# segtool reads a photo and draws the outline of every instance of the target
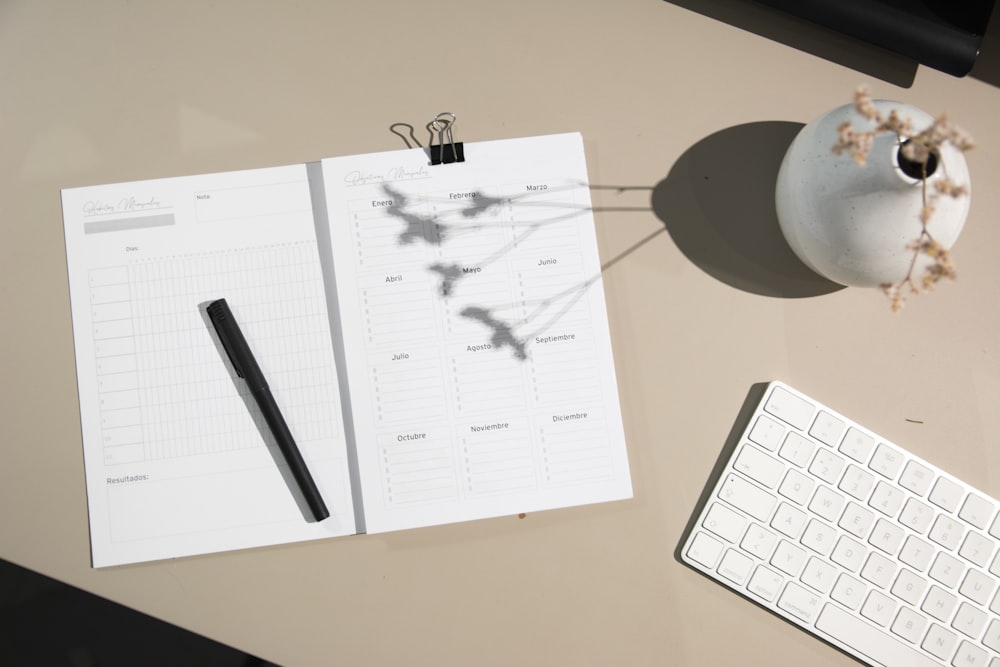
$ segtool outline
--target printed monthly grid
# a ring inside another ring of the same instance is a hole
[[[233,384],[198,305],[222,296],[231,302],[276,395],[301,446],[308,447],[308,442],[332,438],[339,419],[324,387],[337,383],[330,352],[314,345],[329,343],[322,279],[315,262],[315,243],[305,242],[150,260],[91,272],[92,300],[101,402],[101,414],[106,464],[173,458],[260,446],[259,432],[267,429],[254,403],[233,398]],[[246,420],[248,406],[254,421]]]
[[[591,208],[582,140],[578,133],[466,144],[466,163],[428,167],[425,152],[417,149],[322,160],[322,168],[337,294],[367,531],[378,532],[628,497],[630,486]]]
[[[139,378],[133,328],[128,269],[123,266],[89,271],[89,285],[96,372],[104,461],[106,465],[143,461],[140,397],[138,386]]]
[[[371,198],[349,201],[364,337],[370,355],[369,384],[378,427],[394,429],[379,435],[385,501],[390,505],[532,487],[569,484],[610,476],[607,434],[601,414],[602,386],[591,365],[596,352],[590,326],[589,279],[579,256],[578,217],[586,210],[577,206],[570,188],[528,193],[524,183],[479,190],[471,200],[454,201],[446,191],[400,193],[390,189],[393,198],[383,205]],[[481,305],[486,317],[518,326],[529,353],[517,362],[508,351],[492,350],[484,323],[461,315],[468,304]],[[457,415],[509,415],[500,430],[464,422],[456,432],[427,426],[447,416],[448,408]],[[570,404],[589,408],[565,418],[561,413],[528,420],[529,401],[534,409]],[[396,430],[416,422],[425,425],[413,442]]]

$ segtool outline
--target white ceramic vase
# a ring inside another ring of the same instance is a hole
[[[866,287],[900,283],[909,273],[915,254],[909,247],[921,235],[922,182],[905,174],[898,162],[898,136],[885,131],[876,135],[865,166],[858,166],[848,154],[836,155],[831,151],[838,138],[837,128],[847,120],[860,132],[872,130],[874,125],[855,110],[854,105],[844,105],[807,124],[793,140],[780,166],[776,188],[776,209],[782,231],[791,248],[804,263],[821,275],[842,285]],[[970,195],[958,197],[940,196],[927,230],[940,245],[950,248],[957,239],[967,217]],[[939,153],[937,167],[928,179],[928,193],[934,192],[934,182],[946,175],[955,183],[970,186],[968,167],[962,152],[947,142]],[[878,100],[873,103],[886,117],[892,109],[913,121],[916,132],[928,127],[934,120],[929,114],[904,103]],[[921,254],[911,275],[917,278],[931,259]]]

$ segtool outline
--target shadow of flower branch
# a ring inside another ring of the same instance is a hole
[[[425,266],[426,270],[438,276],[440,297],[453,297],[460,282],[474,281],[482,275],[481,271],[498,261],[526,242],[532,235],[547,227],[560,224],[602,209],[551,198],[554,193],[587,187],[585,183],[575,182],[547,190],[545,200],[532,193],[496,198],[478,190],[456,207],[454,201],[424,197],[415,198],[388,184],[382,184],[383,193],[392,203],[385,209],[388,215],[404,223],[396,242],[401,246],[422,242],[430,246],[440,248],[468,234],[474,234],[501,226],[511,231],[511,237],[484,257],[471,263],[435,262]],[[560,321],[601,277],[599,272],[544,299],[520,302],[525,312],[519,317],[505,317],[499,313],[511,310],[510,305],[467,304],[458,311],[459,317],[479,323],[486,328],[493,349],[509,349],[516,359],[527,360],[530,341]],[[504,211],[511,212],[515,207],[522,214],[529,210],[529,220],[519,220],[516,214],[501,220]],[[652,191],[650,187],[630,186],[612,186],[619,194],[633,190]],[[649,212],[649,207],[620,207],[613,210]],[[623,259],[622,254],[611,263]],[[639,248],[639,243],[627,252]]]
[[[382,185],[385,196],[393,201],[386,213],[403,223],[396,240],[401,247],[421,243],[441,250],[465,237],[503,226],[512,233],[492,251],[468,264],[442,258],[423,267],[436,277],[441,298],[454,297],[461,286],[482,278],[484,270],[547,228],[593,213],[653,213],[663,225],[602,265],[598,273],[542,299],[526,303],[521,315],[510,316],[511,303],[467,303],[456,314],[483,326],[495,349],[508,349],[517,359],[528,359],[531,340],[559,322],[607,270],[666,231],[689,261],[716,279],[745,292],[768,297],[797,298],[820,296],[843,288],[817,275],[796,257],[781,234],[773,201],[779,163],[801,124],[781,121],[769,121],[730,127],[710,135],[685,151],[657,185],[604,185],[569,182],[547,193],[559,195],[559,189],[589,188],[590,193],[616,197],[638,192],[649,192],[648,206],[577,204],[567,199],[542,198],[531,192],[500,198],[480,191],[462,202],[424,196],[415,197],[387,184]],[[515,208],[525,219],[503,214]]]

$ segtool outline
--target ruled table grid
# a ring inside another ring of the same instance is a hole
[[[263,418],[241,380],[235,383],[203,312],[204,304],[218,298],[227,298],[300,445],[335,437],[339,404],[330,398],[337,381],[315,241],[308,241],[152,259],[119,266],[92,270],[89,274],[104,457],[108,465],[224,452],[262,446]]]

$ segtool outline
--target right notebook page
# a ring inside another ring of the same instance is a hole
[[[322,167],[366,527],[370,533],[627,498],[632,494],[582,140],[578,132],[541,137],[464,144],[465,162],[431,166],[425,150],[417,149],[322,160]]]

